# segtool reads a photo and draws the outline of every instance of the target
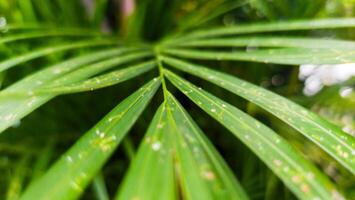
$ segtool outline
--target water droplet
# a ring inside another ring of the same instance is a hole
[[[312,172],[308,172],[307,175],[308,180],[309,179],[313,179],[314,178],[314,174]]]
[[[280,160],[276,159],[272,162],[277,166],[278,166],[278,167],[282,165],[282,162]]]
[[[215,110],[217,109],[213,108],[212,107],[211,112],[215,113],[217,111]]]
[[[73,161],[72,157],[71,156],[67,156],[66,159],[68,162],[72,163]]]
[[[306,193],[308,193],[310,190],[309,186],[307,184],[303,183],[301,186],[301,190]]]
[[[209,171],[203,171],[201,175],[203,175],[201,176],[208,180],[214,180],[215,179],[215,175],[212,171],[208,170]]]
[[[292,177],[292,181],[295,183],[299,183],[301,180],[299,176],[296,175]]]
[[[73,180],[70,184],[72,188],[74,188],[76,190],[81,192],[82,190],[82,188],[74,181]]]
[[[14,119],[14,115],[12,114],[10,114],[8,115],[3,118],[7,121],[10,121],[13,117]]]
[[[159,123],[157,126],[158,129],[160,129],[164,127],[164,124],[163,123]]]
[[[213,80],[215,77],[211,75],[207,77],[209,78],[207,79]]]
[[[348,153],[347,152],[343,152],[343,156],[344,158],[348,158]]]
[[[116,141],[117,140],[117,136],[115,135],[114,135],[111,137],[113,141]]]
[[[161,147],[161,143],[158,141],[157,141],[152,144],[152,148],[154,151],[158,151]]]
[[[0,17],[0,28],[4,28],[7,24],[7,22],[6,18],[2,17]]]

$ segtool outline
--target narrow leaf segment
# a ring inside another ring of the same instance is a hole
[[[44,176],[30,185],[20,199],[22,200],[31,199],[45,200],[48,199],[56,200],[67,199],[74,199],[78,198],[85,188],[95,176],[100,169],[120,143],[122,139],[130,129],[140,114],[144,109],[154,95],[160,84],[159,78],[156,78],[145,85],[122,102],[107,115],[96,125],[86,133],[49,169]]]
[[[235,178],[233,174],[213,146],[176,99],[167,91],[163,91],[167,93],[166,100],[158,110],[139,149],[137,157],[128,173],[117,199],[121,200],[130,199],[207,199],[248,199],[245,193]]]
[[[201,66],[172,58],[162,57],[162,60],[168,64],[178,69],[194,75],[213,83],[223,88],[252,102],[268,111],[297,130],[319,146],[337,160],[351,172],[355,175],[355,138],[345,133],[339,128],[331,124],[317,115],[285,98],[278,95],[267,90],[227,74]]]
[[[331,182],[310,162],[304,158],[285,140],[272,130],[248,115],[239,110],[235,107],[200,89],[169,71],[164,69],[164,73],[173,84],[202,109],[218,121],[229,130],[253,151],[300,199],[333,199],[338,198],[342,199],[342,197]]]

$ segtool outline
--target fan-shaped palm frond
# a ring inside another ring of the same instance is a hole
[[[22,192],[14,182],[8,187],[14,190],[8,192],[9,199],[21,191],[20,199],[78,199],[84,192],[86,187],[92,182],[132,128],[149,103],[156,93],[162,93],[163,102],[154,115],[115,197],[119,199],[250,199],[248,193],[210,140],[184,107],[185,101],[179,104],[177,89],[230,132],[248,148],[300,199],[340,199],[344,198],[333,181],[285,137],[239,108],[236,102],[228,102],[209,92],[209,87],[201,88],[183,78],[187,73],[211,83],[251,102],[282,121],[324,151],[350,174],[355,175],[355,141],[353,137],[315,113],[282,96],[229,73],[211,62],[243,61],[248,68],[248,62],[279,64],[290,68],[303,64],[339,64],[355,62],[355,43],[349,40],[331,39],[295,35],[293,31],[299,32],[318,29],[355,28],[355,18],[308,20],[300,20],[212,27],[208,29],[194,28],[191,23],[203,24],[206,20],[202,11],[188,23],[180,27],[182,32],[174,33],[153,44],[120,39],[100,33],[94,29],[71,27],[58,28],[52,25],[32,24],[11,24],[1,27],[0,45],[11,52],[0,61],[0,73],[27,67],[26,62],[35,67],[22,80],[11,80],[9,85],[0,91],[0,131],[3,132],[55,97],[66,94],[93,91],[115,85],[137,77],[147,83],[127,97],[79,139],[46,170],[44,174],[33,180]],[[48,60],[46,67],[36,66],[36,60],[61,53],[70,55]],[[245,4],[240,2],[230,9],[224,4],[216,4],[219,9],[211,18]],[[16,172],[21,180],[24,165],[30,161],[28,155],[20,160]],[[19,51],[11,44],[21,42],[30,46],[29,50]],[[102,180],[95,180],[97,188],[103,187]],[[42,43],[38,46],[30,42],[39,39]],[[272,36],[254,34],[273,32]],[[60,42],[51,44],[51,40]]]

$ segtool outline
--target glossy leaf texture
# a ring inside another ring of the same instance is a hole
[[[159,78],[156,78],[145,85],[137,91],[128,97],[108,114],[96,125],[81,137],[42,177],[29,186],[21,197],[20,200],[33,199],[48,199],[57,200],[66,199],[74,199],[78,198],[85,188],[90,182],[110,156],[133,125],[141,113],[154,95],[160,84]]]
[[[355,139],[351,136],[343,131],[339,128],[331,124],[319,116],[285,98],[278,95],[267,90],[227,74],[201,66],[194,64],[178,60],[173,58],[163,57],[162,60],[168,64],[178,69],[194,75],[213,83],[223,88],[250,101],[271,113],[300,132],[306,137],[315,143],[337,160],[351,172],[355,175]]]
[[[129,171],[117,199],[121,200],[138,198],[151,199],[248,199],[245,193],[221,157],[181,105],[168,91],[164,91],[166,93],[166,100],[159,108],[151,124],[141,145],[136,159]]]
[[[121,69],[115,70],[111,72],[88,79],[84,81],[78,82],[73,83],[65,85],[61,84],[56,84],[53,86],[46,86],[37,90],[31,91],[34,95],[47,94],[61,94],[74,93],[86,91],[90,91],[106,87],[123,82],[130,79],[142,74],[154,68],[155,66],[155,61],[147,61],[149,62],[144,62],[136,65]]]
[[[232,51],[230,52],[226,51],[208,50],[186,49],[164,49],[163,52],[171,55],[183,58],[195,59],[204,60],[215,60],[219,61],[223,60],[242,61],[269,63],[290,65],[311,64],[334,64],[351,63],[355,62],[355,50],[353,49],[349,50],[345,49],[328,48],[312,48],[314,49],[306,48],[288,48],[266,49],[246,51]]]
[[[254,48],[254,49],[262,47],[283,47],[306,48],[310,48],[314,49],[323,48],[330,48],[346,50],[355,50],[355,42],[351,41],[331,39],[325,39],[302,37],[282,36],[278,37],[272,36],[253,36],[255,37],[247,36],[242,37],[224,38],[214,38],[200,39],[172,44],[172,46],[197,47],[201,48],[224,47],[241,47]]]
[[[343,199],[333,184],[329,181],[327,177],[323,174],[310,162],[304,158],[284,139],[277,134],[272,130],[255,119],[244,113],[235,107],[229,104],[184,80],[168,70],[164,70],[164,73],[175,86],[202,109],[229,130],[255,153],[289,188],[297,196],[301,199],[332,199],[336,198]]]
[[[286,31],[303,30],[328,29],[340,28],[355,27],[355,18],[335,18],[331,19],[326,19],[304,20],[297,20],[293,21],[277,22],[246,24],[240,24],[227,27],[211,27],[207,29],[203,30],[197,30],[191,33],[184,35],[180,37],[174,38],[175,42],[199,38],[222,36],[253,33],[272,32]]]
[[[47,84],[69,84],[75,82],[84,80],[92,76],[119,65],[144,58],[150,56],[150,52],[140,51],[130,48],[116,48],[77,57],[44,69],[18,82],[6,89],[0,92],[0,118],[2,122],[0,125],[0,133],[28,114],[54,97],[54,94],[38,95],[34,94],[30,91],[44,87]],[[84,67],[81,66],[106,58],[107,59]],[[26,96],[22,95],[27,92],[30,93]],[[21,94],[22,96],[16,96],[16,94]],[[119,57],[109,58],[113,56],[117,56]]]

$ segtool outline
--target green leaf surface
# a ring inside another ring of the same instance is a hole
[[[86,91],[90,91],[106,87],[123,82],[137,76],[142,74],[152,69],[155,65],[155,61],[149,61],[122,69],[114,70],[114,71],[79,82],[72,83],[67,85],[57,84],[54,86],[46,86],[37,90],[32,91],[35,95],[44,94],[61,94],[74,93]]]
[[[248,199],[245,193],[221,157],[191,118],[176,99],[169,92],[167,95],[167,99],[158,110],[151,124],[138,152],[138,155],[130,170],[117,199],[123,200],[136,198],[141,199],[226,199]],[[177,194],[176,188],[181,188],[180,194]]]
[[[149,53],[141,53],[131,54],[124,56],[120,56],[118,55],[134,50],[131,48],[127,48],[119,49],[115,48],[86,55],[71,59],[66,61],[44,69],[18,82],[6,89],[0,92],[0,118],[2,122],[0,125],[0,133],[28,114],[54,97],[56,95],[39,95],[37,96],[31,93],[32,90],[40,88],[47,84],[51,84],[55,83],[60,84],[68,84],[73,82],[80,81],[106,70],[118,65],[149,55]],[[118,56],[112,59],[107,60],[90,65],[83,68],[78,68],[84,65],[98,60],[111,57],[112,56]],[[16,94],[20,92],[22,94],[27,91],[31,92],[26,96],[11,96],[11,94]]]
[[[332,19],[324,19],[306,20],[286,21],[263,23],[247,24],[243,24],[235,25],[227,27],[211,27],[207,29],[203,30],[197,30],[191,33],[185,35],[177,40],[187,40],[191,39],[208,37],[219,36],[224,36],[231,35],[252,33],[271,32],[286,31],[303,30],[326,29],[342,28],[355,27],[355,18],[334,18]]]
[[[174,178],[175,174],[174,170],[173,157],[169,150],[172,141],[169,139],[169,135],[165,128],[161,127],[161,123],[166,117],[166,111],[164,106],[160,106],[154,117],[140,146],[134,160],[129,169],[118,193],[115,199],[121,200],[136,199],[168,200],[173,199],[177,196],[175,188],[176,187]]]
[[[144,109],[154,95],[160,84],[159,78],[156,78],[145,85],[122,102],[108,114],[96,125],[81,137],[54,165],[48,170],[46,174],[29,186],[21,197],[20,200],[33,199],[43,200],[52,199],[50,200],[74,199],[78,198],[85,188],[94,177],[120,143],[122,139],[134,124],[140,114]]]
[[[195,40],[177,43],[173,45],[176,46],[199,47],[205,48],[216,47],[249,47],[253,48],[264,47],[287,47],[310,48],[314,49],[323,48],[333,48],[347,50],[355,50],[355,42],[351,41],[330,39],[323,39],[300,37],[292,37],[288,36],[286,37],[282,36],[280,37],[264,36],[262,37],[246,37],[224,38],[212,38]]]
[[[250,101],[271,113],[300,132],[306,137],[315,143],[337,160],[351,172],[355,175],[355,157],[353,156],[355,152],[355,139],[351,136],[328,122],[319,116],[283,97],[233,76],[210,69],[198,65],[185,62],[172,58],[162,57],[162,60],[168,64],[178,69],[194,75],[213,83],[225,89]]]
[[[184,192],[183,199],[196,199],[200,198],[205,199],[248,199],[248,198],[233,174],[219,154],[204,134],[199,128],[177,100],[169,93],[167,96],[166,104],[168,115],[168,123],[170,124],[171,136],[170,140],[174,142],[174,152],[176,152],[175,160],[180,176],[182,191]]]
[[[2,44],[17,41],[21,40],[25,40],[37,38],[52,37],[62,37],[66,36],[73,37],[85,37],[100,36],[100,34],[96,32],[92,32],[87,31],[83,32],[74,30],[63,30],[61,31],[48,31],[42,32],[44,31],[38,32],[39,31],[33,32],[29,32],[17,34],[10,34],[9,36],[1,37],[0,40],[0,44]]]
[[[164,70],[164,73],[173,84],[202,109],[228,129],[255,153],[290,189],[296,195],[301,199],[332,199],[336,197],[342,198],[333,185],[314,165],[303,157],[284,139],[269,128],[248,115],[244,113],[235,107],[200,89],[174,74],[168,70]]]
[[[260,50],[244,51],[233,51],[229,52],[223,51],[198,50],[184,49],[163,49],[162,52],[183,58],[197,59],[208,60],[221,60],[244,61],[256,62],[269,63],[289,65],[312,64],[334,64],[351,63],[355,62],[355,50],[328,48],[329,49],[323,48],[314,49],[306,48],[279,48],[275,49]]]
[[[0,63],[0,72],[1,72],[17,65],[28,61],[39,57],[58,52],[62,51],[75,49],[87,47],[104,46],[110,46],[117,44],[117,41],[107,40],[99,39],[101,40],[94,40],[90,40],[82,41],[56,45],[54,46],[46,47],[35,50],[25,53],[21,55],[17,55],[1,62]]]

